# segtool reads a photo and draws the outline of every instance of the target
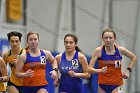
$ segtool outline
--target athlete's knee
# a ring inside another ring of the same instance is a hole
[[[39,93],[47,93],[49,92],[45,89],[40,89],[36,92]]]

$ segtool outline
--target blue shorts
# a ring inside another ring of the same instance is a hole
[[[106,93],[110,93],[116,88],[121,85],[111,85],[99,84],[100,88],[104,90]]]
[[[10,83],[10,79],[7,84],[7,86],[13,86],[20,92],[18,93],[22,93],[22,86],[18,86],[14,84],[11,82]]]
[[[72,86],[66,85],[64,86],[60,84],[59,87],[59,93],[61,92],[72,93],[85,93],[84,90],[84,85],[82,83],[81,85],[77,84],[78,85]]]
[[[49,93],[49,89],[48,85],[43,85],[45,86],[23,86],[23,88],[22,93],[38,93],[36,92],[40,89],[44,89],[47,90],[48,93]]]

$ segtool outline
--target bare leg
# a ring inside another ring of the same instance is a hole
[[[40,89],[36,92],[39,93],[48,93],[47,90],[42,88],[43,89]]]
[[[98,85],[98,93],[106,93],[102,88]]]
[[[123,93],[121,92],[122,90],[122,86],[119,86],[113,90],[112,93]]]
[[[19,93],[19,91],[15,88],[17,87],[11,86],[7,86],[7,93]]]

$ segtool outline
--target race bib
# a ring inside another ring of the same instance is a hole
[[[72,61],[72,66],[74,67],[78,67],[78,61],[79,60],[75,59],[73,60]]]
[[[115,61],[115,68],[120,68],[121,66],[121,61]]]
[[[46,64],[46,57],[44,56],[40,56],[41,64]]]

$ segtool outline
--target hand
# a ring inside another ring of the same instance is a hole
[[[32,77],[34,75],[34,71],[32,69],[28,69],[25,73],[25,76],[28,77]]]
[[[58,87],[59,83],[59,81],[57,77],[54,81],[54,86],[57,87]]]
[[[105,73],[107,70],[107,66],[106,66],[102,68],[101,71],[103,73]]]
[[[76,73],[74,71],[70,70],[69,72],[68,70],[68,74],[72,77],[76,77]]]
[[[56,79],[58,76],[56,71],[54,70],[53,70],[49,73],[51,73],[51,76],[50,77],[54,79]]]
[[[130,73],[127,69],[126,71],[122,73],[124,79],[130,78],[129,77],[129,73]]]

